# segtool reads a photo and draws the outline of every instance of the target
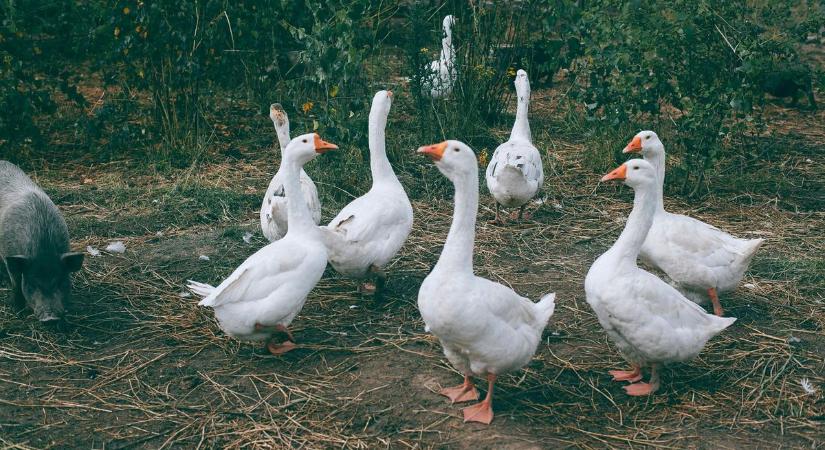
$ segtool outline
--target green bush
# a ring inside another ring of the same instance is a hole
[[[526,28],[533,8],[517,6],[502,8],[478,6],[473,2],[454,1],[442,6],[431,8],[423,6],[411,8],[406,19],[417,33],[412,33],[404,46],[406,58],[406,73],[410,75],[410,89],[417,114],[418,131],[423,140],[446,138],[462,139],[477,150],[494,147],[500,143],[490,132],[490,127],[501,124],[502,114],[508,106],[513,95],[512,81],[516,71],[517,53],[504,50],[523,46],[525,35],[514,31]],[[451,95],[441,99],[432,99],[424,85],[430,76],[429,63],[438,59],[443,35],[442,20],[449,13],[457,20],[452,28],[456,75]]]
[[[666,146],[681,162],[670,170],[669,177],[681,186],[683,193],[695,193],[702,187],[705,174],[717,161],[722,151],[744,134],[758,132],[762,123],[759,109],[753,107],[763,99],[760,76],[779,55],[777,51],[781,46],[788,54],[793,53],[785,36],[768,36],[768,29],[759,22],[759,9],[740,2],[713,2],[705,0],[678,0],[664,4],[656,2],[602,0],[589,2],[580,27],[585,54],[571,67],[577,78],[577,88],[572,91],[573,98],[585,105],[591,122],[603,124],[600,128],[667,129]],[[621,160],[619,152],[624,142],[615,142],[614,159]]]
[[[591,149],[615,148],[609,155],[593,155],[594,171],[624,159],[619,150],[634,129],[651,128],[661,131],[676,162],[669,176],[688,194],[702,186],[705,171],[714,167],[720,155],[746,134],[760,132],[765,76],[781,68],[807,74],[816,83],[822,83],[823,71],[809,70],[796,52],[796,44],[820,33],[823,5],[810,1],[713,2],[708,0],[657,2],[606,0],[494,2],[459,0],[389,4],[352,0],[146,2],[137,0],[44,3],[3,0],[0,33],[0,153],[22,147],[47,149],[53,132],[74,127],[76,139],[69,145],[103,160],[127,150],[163,164],[189,165],[214,145],[227,127],[233,127],[232,140],[256,122],[263,125],[270,103],[279,102],[287,109],[295,131],[316,130],[345,146],[319,163],[337,165],[333,182],[362,187],[366,182],[366,120],[371,96],[377,89],[396,87],[396,101],[390,121],[398,123],[406,147],[452,137],[463,139],[479,151],[494,149],[512,123],[513,91],[512,76],[519,67],[527,70],[536,89],[560,79],[563,96],[552,133],[576,131],[599,143]],[[439,56],[442,18],[447,14],[455,15],[454,38],[457,78],[451,97],[435,100],[423,94],[421,83],[426,65]],[[103,105],[87,105],[75,86],[81,73],[95,85],[101,80],[108,87]],[[390,158],[415,178],[420,174],[417,159],[407,166],[408,148],[398,155],[390,145]],[[400,45],[404,58],[397,58],[392,43]],[[256,140],[270,142],[256,127]],[[396,75],[409,76],[409,86]]]
[[[100,68],[107,73],[106,79],[122,85],[122,92],[148,92],[153,115],[147,123],[164,143],[163,152],[173,159],[187,163],[200,152],[209,136],[211,123],[209,113],[214,110],[214,97],[228,95],[255,103],[261,113],[267,112],[270,102],[277,101],[305,114],[312,112],[309,123],[323,130],[332,138],[351,138],[349,122],[354,114],[362,112],[365,92],[362,65],[369,48],[364,40],[363,25],[370,3],[361,1],[341,2],[324,0],[280,1],[240,4],[223,0],[211,0],[202,2],[164,2],[120,1],[111,7],[101,41],[109,39],[108,58]]]
[[[19,4],[11,0],[6,0],[0,9],[3,18],[0,24],[0,158],[3,154],[21,151],[21,147],[28,145],[42,147],[45,143],[42,131],[35,121],[39,115],[52,114],[58,109],[52,93],[61,91],[66,98],[79,106],[85,106],[84,99],[70,82],[77,61],[85,57],[87,36],[82,35],[83,31],[95,27],[88,14],[92,6],[67,2],[66,6],[57,3],[23,2]]]

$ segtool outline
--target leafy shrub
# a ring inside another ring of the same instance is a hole
[[[212,97],[219,95],[235,95],[257,104],[259,112],[266,113],[271,102],[278,101],[302,112],[296,119],[306,118],[313,127],[324,129],[331,138],[348,137],[352,116],[363,111],[365,81],[362,77],[362,64],[368,47],[363,40],[363,21],[369,6],[368,2],[338,2],[331,0],[277,1],[261,3],[236,3],[223,0],[210,0],[203,2],[171,2],[118,1],[111,9],[103,33],[110,41],[109,58],[100,68],[108,73],[107,79],[121,85],[124,93],[134,90],[149,93],[154,131],[164,142],[164,150],[169,157],[186,163],[198,154],[209,134]],[[317,116],[313,119],[305,116],[311,112]]]
[[[575,70],[579,78],[579,89],[574,91],[575,98],[586,104],[592,119],[616,127],[622,124],[633,124],[637,128],[657,128],[672,125],[676,134],[665,141],[670,149],[683,151],[681,163],[671,174],[682,182],[683,190],[695,192],[701,183],[705,172],[716,160],[725,140],[744,131],[749,120],[756,119],[751,108],[756,91],[754,84],[739,70],[747,53],[758,42],[759,31],[748,14],[748,8],[737,2],[709,2],[705,0],[676,0],[664,8],[659,3],[635,2],[593,1],[584,13],[583,39],[585,52]],[[746,117],[747,121],[735,120],[736,114]],[[616,142],[616,148],[620,150],[622,142]]]
[[[404,47],[406,58],[406,72],[411,74],[410,89],[418,115],[419,132],[423,140],[438,138],[460,138],[478,150],[498,145],[497,139],[490,134],[489,126],[498,124],[512,96],[512,80],[515,74],[516,53],[501,50],[523,46],[524,35],[515,31],[525,29],[529,21],[531,8],[524,7],[497,8],[493,6],[476,6],[475,2],[452,1],[444,7],[428,8],[421,6],[411,8],[407,16],[413,30],[428,30],[429,33],[412,33]],[[443,17],[451,13],[457,20],[452,28],[456,75],[451,95],[444,99],[432,99],[423,86],[430,76],[429,63],[438,59],[443,32],[441,25]]]
[[[89,6],[70,2],[66,6],[55,3],[23,2],[19,3],[9,0],[3,7],[4,16],[0,26],[0,153],[19,151],[20,144],[29,143],[37,148],[44,144],[43,134],[35,122],[36,115],[55,113],[57,105],[52,95],[54,91],[62,91],[66,98],[80,106],[85,104],[84,99],[69,81],[72,74],[69,62],[83,57],[86,48],[80,30],[94,28],[88,17]],[[49,17],[49,21],[40,18]]]

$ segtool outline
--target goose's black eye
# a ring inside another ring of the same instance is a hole
[[[649,140],[651,136],[649,135],[645,137],[646,141],[648,138]]]
[[[303,139],[302,141],[303,143],[307,143],[309,141],[307,139]]]
[[[634,169],[632,170],[637,170],[640,168],[637,166],[632,168]]]
[[[453,148],[454,152],[459,152],[459,148],[454,148],[454,150]]]

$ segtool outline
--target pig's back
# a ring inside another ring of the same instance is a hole
[[[5,160],[0,160],[0,211],[5,208],[8,204],[15,202],[20,195],[32,190],[42,191],[24,172],[15,165]]]
[[[0,161],[0,256],[23,255],[31,257],[60,254],[69,251],[69,238],[66,224],[58,209],[46,194],[18,167],[6,161]]]

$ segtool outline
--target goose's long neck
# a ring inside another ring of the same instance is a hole
[[[292,158],[286,157],[282,161],[281,167],[284,172],[283,183],[288,206],[288,233],[311,233],[318,230],[312,219],[307,205],[303,198],[299,180],[299,175],[303,167]]]
[[[284,149],[286,148],[290,141],[290,129],[289,122],[285,122],[282,126],[276,126],[276,132],[278,139],[281,153],[283,154]]]
[[[511,134],[511,140],[516,138],[525,139],[532,142],[532,137],[528,119],[529,95],[519,95],[518,98],[516,117]]]
[[[479,194],[478,178],[477,173],[455,182],[454,210],[453,219],[447,238],[436,268],[444,269],[452,271],[462,271],[472,274],[473,270],[473,253]]]
[[[665,162],[666,158],[664,150],[660,152],[653,152],[644,156],[644,159],[650,163],[655,169],[657,174],[656,197],[656,207],[657,211],[664,211],[663,202],[663,194],[665,174]]]
[[[442,48],[440,58],[442,62],[452,65],[453,63],[453,50],[452,45],[451,30],[448,28],[445,29],[446,36],[442,40]]]
[[[374,186],[378,183],[387,182],[398,183],[398,180],[387,157],[386,150],[386,134],[385,130],[386,126],[387,118],[379,113],[370,113],[368,137],[370,154],[370,167]]]
[[[628,264],[636,265],[636,260],[650,228],[653,222],[656,205],[652,200],[655,193],[655,185],[644,185],[636,187],[634,199],[634,205],[623,230],[621,234],[609,251],[615,254],[623,263]]]

